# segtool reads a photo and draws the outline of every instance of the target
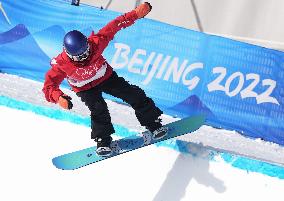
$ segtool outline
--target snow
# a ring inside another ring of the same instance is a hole
[[[199,129],[199,131],[194,135],[186,135],[178,138],[178,139],[189,142],[200,143],[204,146],[211,147],[215,149],[231,151],[231,152],[279,164],[284,164],[284,147],[273,143],[263,141],[259,139],[250,139],[239,134],[237,132],[213,128],[205,125]],[[62,109],[54,104],[46,102],[46,101],[42,92],[42,83],[30,80],[13,75],[0,73],[0,95],[9,97],[36,105],[41,106],[48,107],[60,110]],[[142,131],[144,128],[140,126],[138,121],[135,116],[133,109],[125,105],[118,104],[107,100],[108,107],[112,118],[112,122],[115,124],[121,125],[133,131]],[[67,89],[63,88],[64,92],[72,97],[74,105],[71,113],[89,117],[89,112],[87,108],[74,93]],[[168,123],[177,120],[177,119],[167,115],[163,115],[163,123]]]
[[[151,200],[155,201],[196,200],[234,200],[248,199],[261,200],[280,200],[284,189],[284,180],[258,173],[246,172],[221,161],[212,161],[187,154],[182,154],[170,149],[163,147],[149,146],[144,148],[73,171],[64,171],[56,169],[51,163],[51,159],[55,156],[92,145],[92,143],[88,138],[90,129],[87,127],[49,118],[26,111],[22,111],[0,106],[1,135],[2,139],[0,143],[1,161],[0,176],[2,185],[1,189],[0,200],[39,200],[43,198],[47,200],[120,200],[128,201],[133,200],[140,201]]]
[[[194,153],[194,145],[203,144],[205,152],[210,147],[232,151],[237,153],[280,163],[284,163],[284,148],[276,144],[265,142],[261,140],[248,139],[235,132],[203,126],[197,132],[180,137],[179,139],[190,143],[193,152],[188,154],[178,152],[170,147],[153,145],[73,171],[63,171],[55,168],[52,164],[52,158],[63,154],[95,145],[90,138],[90,128],[86,126],[59,120],[36,114],[30,111],[24,111],[8,107],[0,102],[0,120],[1,124],[0,131],[2,137],[0,141],[1,165],[0,169],[1,187],[0,200],[103,200],[137,200],[170,201],[205,200],[209,198],[213,200],[281,200],[284,189],[284,179],[276,176],[269,176],[262,171],[257,172],[247,171],[226,162],[220,154],[212,160],[198,148]],[[0,73],[0,97],[6,97],[25,102],[33,105],[56,110],[61,110],[58,106],[46,102],[41,91],[42,83],[10,75]],[[132,109],[124,105],[118,104],[108,100],[113,123],[127,128],[132,131],[140,131],[145,128],[140,127]],[[66,93],[73,97],[74,107],[71,113],[85,117],[89,116],[89,111],[71,91],[64,89]],[[163,123],[171,122],[177,119],[163,114]]]

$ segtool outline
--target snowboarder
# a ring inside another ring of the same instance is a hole
[[[63,93],[59,88],[62,81],[66,78],[72,89],[81,99],[89,109],[91,113],[91,138],[97,142],[97,154],[103,156],[108,156],[112,152],[110,146],[112,139],[111,135],[115,132],[112,124],[111,119],[107,105],[102,96],[102,92],[109,94],[121,99],[130,105],[135,111],[136,116],[142,126],[144,126],[151,132],[154,139],[162,139],[167,133],[167,128],[162,126],[160,116],[162,112],[155,104],[151,98],[147,97],[144,91],[137,86],[129,84],[123,77],[119,77],[102,55],[104,50],[117,32],[122,29],[132,25],[138,19],[145,17],[151,11],[152,7],[149,2],[145,2],[136,7],[135,9],[116,18],[110,22],[96,34],[93,31],[88,38],[78,30],[74,30],[67,33],[64,38],[63,45],[63,52],[51,60],[51,69],[46,73],[43,91],[47,101],[58,104],[65,109],[71,109],[73,105],[71,101],[71,97]]]

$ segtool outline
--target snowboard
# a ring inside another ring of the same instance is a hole
[[[96,146],[95,146],[81,150],[66,154],[53,158],[52,162],[56,168],[64,170],[72,170],[80,168],[100,161],[106,159],[140,148],[162,141],[179,136],[195,131],[203,125],[205,121],[205,115],[194,115],[196,116],[187,117],[177,121],[165,125],[163,126],[168,127],[168,134],[163,138],[158,140],[154,140],[151,133],[149,131],[145,131],[139,134],[134,135],[113,141],[111,144],[112,154],[109,156],[104,157],[96,155]]]

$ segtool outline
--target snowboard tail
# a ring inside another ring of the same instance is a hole
[[[172,138],[192,132],[200,128],[204,124],[205,120],[205,115],[197,115],[195,116],[189,117],[164,125],[164,126],[168,127],[168,134],[164,138],[157,140],[152,139],[152,134],[148,131],[113,141],[111,145],[112,153],[111,155],[106,157],[98,156],[96,153],[96,146],[95,146],[81,150],[66,154],[53,158],[52,162],[57,168],[65,170],[72,170],[77,169],[90,164],[98,162],[102,160],[116,156],[152,144]]]

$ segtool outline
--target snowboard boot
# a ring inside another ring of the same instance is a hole
[[[164,138],[168,133],[168,129],[167,127],[163,127],[163,126],[159,128],[152,132],[153,136],[152,134],[152,138],[155,140],[158,140]]]
[[[108,137],[102,137],[104,138],[99,137],[95,138],[95,140],[97,143],[97,147],[96,151],[97,155],[104,157],[109,156],[112,154],[112,151],[110,146],[112,141],[112,137],[110,136],[106,136]]]
[[[158,119],[156,120],[152,123],[147,126],[147,129],[152,133],[152,137],[154,140],[158,140],[161,139],[166,136],[168,132],[168,128],[163,126],[161,123],[161,119]]]

